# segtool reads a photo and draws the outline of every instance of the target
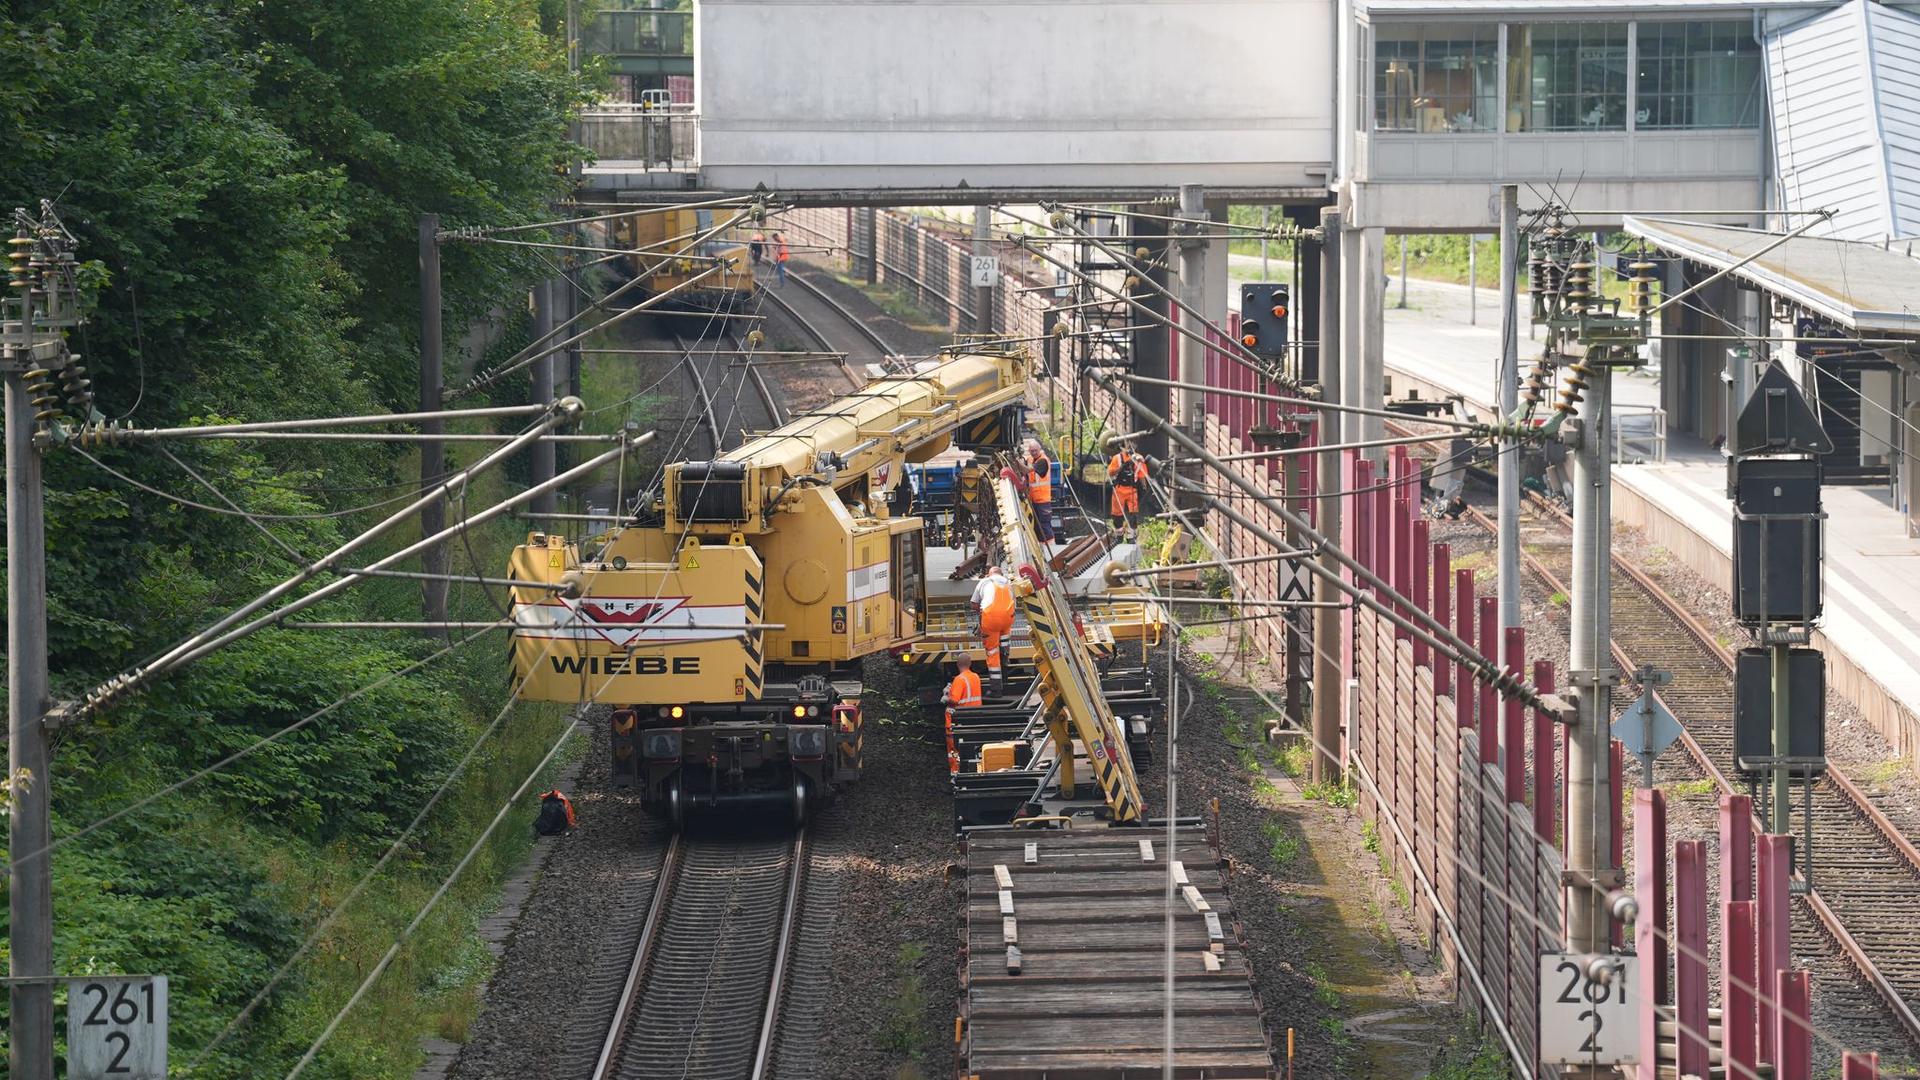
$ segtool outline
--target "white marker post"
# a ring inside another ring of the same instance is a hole
[[[168,1048],[168,984],[166,976],[115,976],[74,978],[68,981],[68,1030],[67,1080],[166,1080]]]

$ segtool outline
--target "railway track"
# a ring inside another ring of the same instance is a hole
[[[883,336],[825,291],[798,273],[790,270],[787,276],[788,281],[799,286],[810,298],[833,315],[871,348],[871,355],[864,358],[876,361],[898,353],[897,349]],[[830,337],[815,320],[810,319],[776,289],[763,289],[762,294],[807,335],[819,343],[822,349],[837,352],[836,338]],[[846,355],[841,355],[837,362],[843,372],[856,387],[864,385],[865,379],[854,370]]]
[[[680,833],[666,852],[628,972],[591,1075],[593,1080],[762,1080],[773,1075],[790,966],[808,891],[809,838],[805,830],[778,840],[705,839]]]
[[[1812,791],[1813,876],[1797,875],[1807,914],[1872,995],[1872,1000],[1833,1002],[1840,1012],[1859,1023],[1879,1011],[1912,1048],[1920,1048],[1920,925],[1916,925],[1916,898],[1920,896],[1920,852],[1838,766],[1833,764]],[[1613,660],[1623,673],[1645,664],[1668,671],[1673,679],[1656,694],[1683,726],[1681,741],[1694,768],[1726,794],[1737,793],[1733,756],[1733,657],[1712,632],[1641,569],[1615,553],[1612,586]],[[1522,534],[1523,564],[1548,589],[1566,595],[1571,574],[1571,518],[1537,500],[1529,504]],[[1468,516],[1491,534],[1495,524],[1476,508]]]
[[[708,389],[695,355],[700,345],[698,339],[690,345],[683,335],[674,332],[671,337],[680,353],[679,364],[687,374],[695,393],[695,399],[699,406],[699,416],[707,434],[712,457],[718,457],[723,451],[722,434],[714,412],[713,398]]]

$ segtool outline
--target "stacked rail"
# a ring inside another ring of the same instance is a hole
[[[1274,1067],[1238,926],[1234,921],[1219,857],[1196,828],[1182,828],[1169,851],[1164,828],[1045,831],[1011,829],[974,831],[967,836],[966,968],[960,1040],[961,1075],[983,1080],[1041,1080],[1046,1077],[1107,1078],[1158,1076],[1167,1055],[1163,1019],[1169,1003],[1174,1015],[1173,1075],[1227,1080],[1273,1077]],[[1173,996],[1165,994],[1169,962],[1172,966]]]

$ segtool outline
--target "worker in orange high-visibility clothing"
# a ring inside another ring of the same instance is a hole
[[[774,267],[777,286],[784,286],[787,274],[787,264],[790,258],[790,251],[789,246],[782,233],[776,232],[772,235]]]
[[[1108,473],[1112,486],[1110,512],[1115,530],[1123,530],[1126,539],[1131,540],[1137,536],[1133,519],[1139,514],[1139,488],[1144,485],[1148,476],[1147,458],[1135,452],[1132,443],[1121,443],[1119,451],[1109,462]]]
[[[1043,544],[1053,544],[1052,515],[1051,462],[1038,440],[1028,439],[1027,446],[1029,474],[1027,488],[1029,500],[1033,508],[1036,527]]]
[[[997,692],[1004,687],[1001,641],[1011,631],[1014,615],[1014,598],[1012,586],[1003,567],[997,565],[990,568],[986,577],[981,579],[971,597],[977,630],[983,639],[988,671]]]
[[[963,653],[958,660],[958,672],[943,695],[942,702],[946,705],[945,716],[945,731],[948,761],[950,774],[958,772],[960,761],[954,736],[954,708],[978,707],[983,701],[983,689],[979,675],[972,670],[970,656]]]

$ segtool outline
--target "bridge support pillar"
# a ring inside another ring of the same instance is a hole
[[[1175,226],[1176,237],[1185,232],[1185,238],[1177,240],[1179,282],[1178,297],[1188,310],[1178,314],[1182,325],[1202,336],[1208,334],[1204,323],[1210,320],[1224,326],[1227,318],[1228,248],[1224,240],[1212,240],[1197,233],[1211,230],[1210,224],[1227,220],[1226,203],[1206,200],[1204,187],[1186,184],[1180,188],[1180,216],[1197,222],[1192,226]],[[1197,342],[1184,336],[1175,342],[1178,358],[1179,381],[1203,386],[1207,381],[1206,350]],[[1176,389],[1173,416],[1178,424],[1198,438],[1204,423],[1203,393]]]

